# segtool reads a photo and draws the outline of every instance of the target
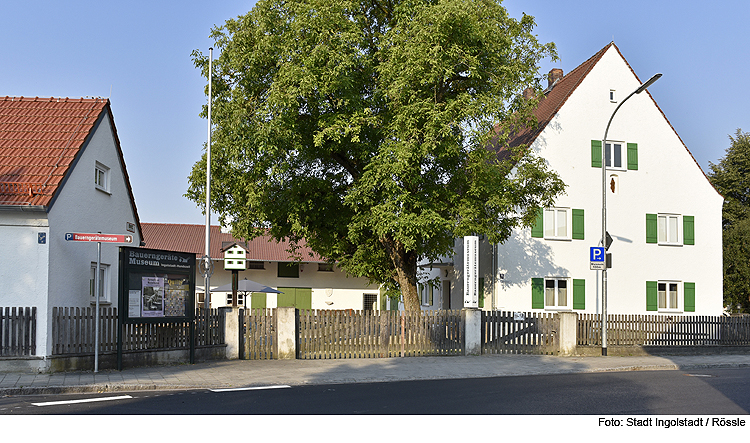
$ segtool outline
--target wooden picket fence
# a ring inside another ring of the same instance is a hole
[[[558,353],[559,347],[559,317],[550,313],[525,313],[498,311],[483,311],[481,326],[481,348],[483,354],[540,354],[553,355]]]
[[[458,355],[463,354],[463,336],[460,311],[425,311],[419,312],[332,310],[300,310],[298,314],[298,358],[304,359],[364,358],[410,356]]]
[[[36,355],[36,307],[0,307],[0,357],[10,357],[31,356]]]
[[[53,307],[52,326],[53,355],[85,355],[94,353],[95,341],[95,308],[87,307]],[[123,325],[123,351],[190,349],[190,322],[165,323],[129,323]],[[196,309],[195,346],[219,345],[224,343],[224,317],[215,309],[210,310],[208,317],[209,331],[206,335],[206,313],[204,309]],[[117,329],[119,322],[116,307],[102,307],[100,313],[99,352],[117,352]]]
[[[258,360],[273,359],[276,357],[275,340],[276,329],[275,318],[275,310],[268,308],[256,308],[254,309],[246,309],[240,310],[240,324],[242,328],[242,334],[243,342],[240,347],[241,353],[240,359]]]
[[[647,346],[750,346],[750,316],[733,317],[715,316],[650,315],[607,315],[607,344],[614,346],[631,346],[636,345]],[[601,314],[578,314],[577,341],[579,346],[600,346],[602,342],[601,332],[602,324]]]

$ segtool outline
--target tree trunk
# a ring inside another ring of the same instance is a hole
[[[393,240],[390,236],[381,238],[381,242],[384,246],[394,266],[395,274],[395,279],[403,295],[404,305],[406,311],[420,311],[420,304],[419,295],[417,289],[417,255],[412,251],[407,251],[402,243]]]

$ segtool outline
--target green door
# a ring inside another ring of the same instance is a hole
[[[251,295],[250,308],[253,309],[262,308],[266,308],[266,304],[267,294],[263,293],[254,293]]]
[[[277,295],[277,307],[295,307],[299,309],[303,309],[310,310],[312,302],[312,288],[289,288],[279,287],[276,289],[282,292]]]

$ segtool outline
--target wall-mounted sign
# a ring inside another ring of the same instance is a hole
[[[65,240],[68,241],[98,242],[109,243],[132,243],[133,237],[130,235],[106,234],[96,233],[65,233]]]
[[[478,256],[479,244],[479,238],[476,236],[466,236],[464,239],[464,308],[478,308],[479,288],[479,260]]]

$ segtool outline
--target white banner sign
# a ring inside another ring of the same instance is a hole
[[[464,239],[464,307],[469,308],[478,308],[479,273],[478,264],[479,237],[475,236],[466,236]]]

